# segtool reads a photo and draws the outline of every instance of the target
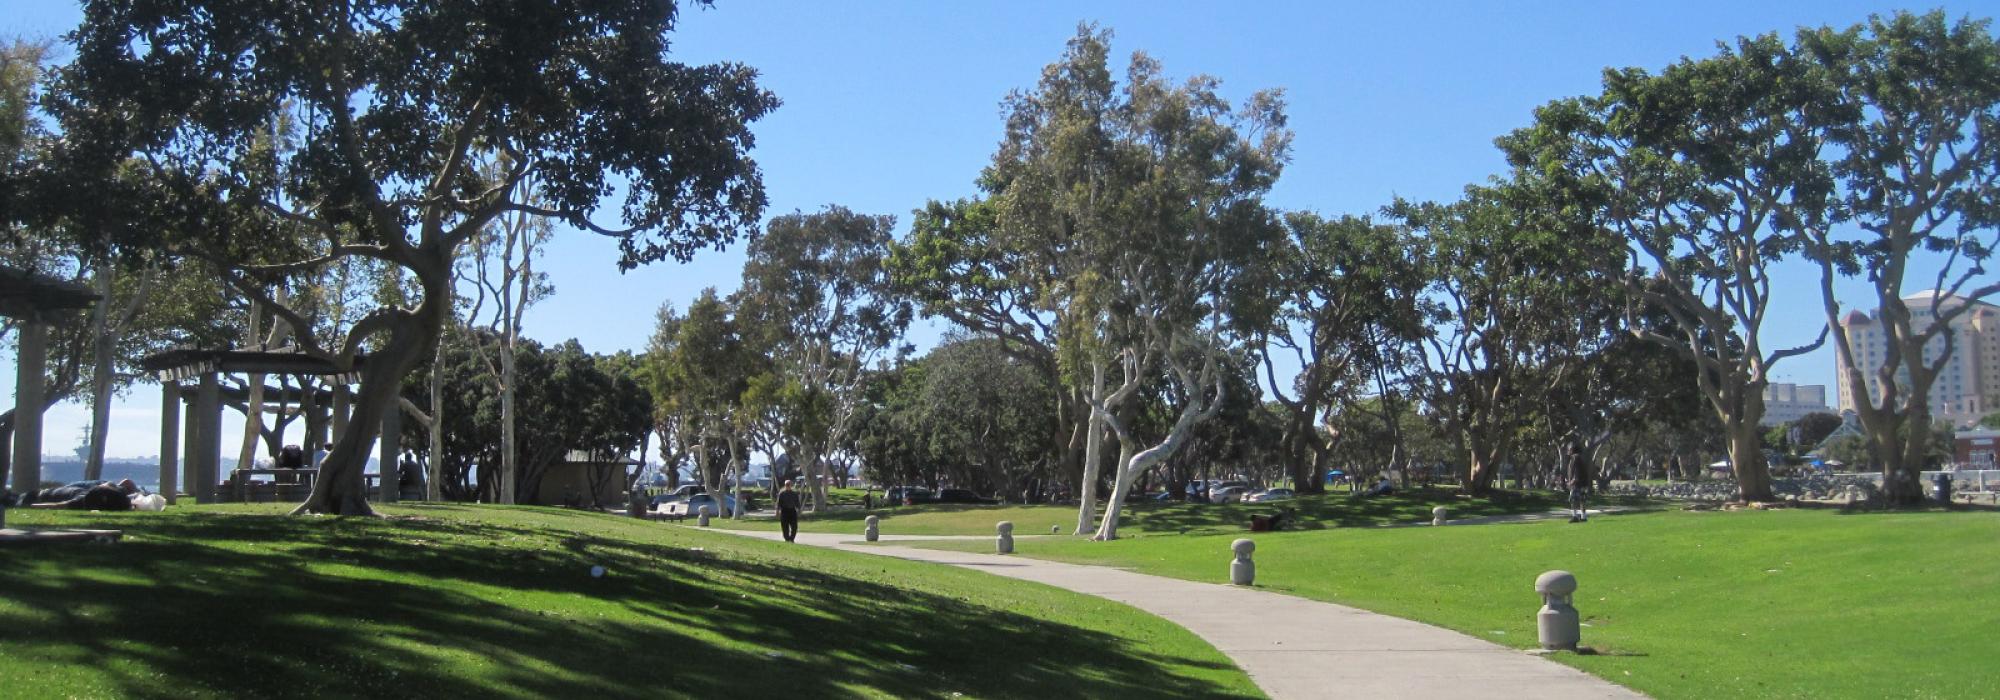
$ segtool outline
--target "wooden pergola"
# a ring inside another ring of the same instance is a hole
[[[284,402],[296,397],[301,410],[315,414],[323,406],[330,409],[332,440],[337,440],[347,429],[352,394],[350,386],[358,382],[367,357],[356,355],[351,366],[343,369],[330,360],[289,347],[269,348],[257,346],[231,349],[178,349],[152,354],[139,362],[140,369],[154,373],[162,383],[160,470],[161,490],[172,501],[176,493],[177,455],[186,461],[188,493],[204,503],[215,502],[220,481],[221,423],[224,390],[220,382],[220,374],[313,376],[332,385],[330,406],[318,402],[327,392],[266,388]],[[385,412],[380,441],[380,464],[394,466],[400,459],[400,410]],[[398,497],[393,487],[379,489],[380,499],[393,502]],[[188,420],[184,430],[179,421],[183,405],[188,406]],[[263,421],[246,403],[246,420]],[[309,443],[324,436],[308,435]]]
[[[77,311],[89,308],[99,299],[99,295],[83,285],[52,278],[28,270],[0,265],[0,315],[18,321],[16,402],[10,475],[12,488],[17,491],[31,492],[40,487],[43,416],[46,400],[45,374],[47,357],[48,327]]]

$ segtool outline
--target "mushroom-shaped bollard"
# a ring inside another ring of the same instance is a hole
[[[998,554],[1010,554],[1014,552],[1013,523],[1009,521],[1000,521],[996,527],[997,532],[996,549]]]
[[[1538,614],[1538,629],[1540,645],[1545,649],[1575,651],[1580,641],[1580,616],[1570,602],[1577,587],[1576,577],[1567,571],[1556,570],[1544,573],[1537,578],[1535,585],[1537,593],[1542,596],[1544,603]]]
[[[1448,508],[1444,506],[1438,506],[1433,508],[1432,512],[1433,516],[1432,525],[1437,526],[1447,525],[1448,521]]]
[[[1231,580],[1234,585],[1248,586],[1253,584],[1255,573],[1255,567],[1251,557],[1256,545],[1252,539],[1236,539],[1231,546],[1234,556],[1230,569]]]
[[[879,537],[879,516],[873,515],[866,516],[865,541],[872,542],[878,541]]]

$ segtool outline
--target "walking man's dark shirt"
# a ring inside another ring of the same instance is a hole
[[[782,532],[785,540],[789,542],[795,541],[798,529],[798,524],[800,505],[800,499],[798,493],[792,489],[791,483],[787,482],[782,487],[776,499],[779,511]]]

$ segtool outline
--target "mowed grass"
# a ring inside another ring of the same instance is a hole
[[[387,519],[286,517],[277,506],[211,506],[145,513],[8,512],[9,525],[123,528],[127,539],[115,545],[53,545],[0,549],[0,698],[435,697],[496,698],[611,697],[1259,697],[1250,680],[1214,648],[1179,627],[1117,603],[977,572],[756,540],[616,517],[555,509],[472,506],[393,506]]]
[[[1495,499],[1463,499],[1450,489],[1420,490],[1374,498],[1358,498],[1342,492],[1278,502],[1217,504],[1130,502],[1120,518],[1121,537],[1217,534],[1247,531],[1252,516],[1290,512],[1287,530],[1312,530],[1430,522],[1433,506],[1447,506],[1453,519],[1544,512],[1564,506],[1558,498],[1540,494],[1507,494]],[[800,531],[859,535],[865,531],[865,517],[878,515],[882,534],[932,536],[993,535],[998,521],[1014,522],[1016,536],[1074,532],[1077,518],[1077,506],[924,504],[872,509],[837,509],[822,513],[803,513]],[[720,528],[778,530],[775,519],[752,518],[740,520],[719,519],[712,522]],[[1592,506],[1617,505],[1649,507],[1653,504],[1635,499],[1599,499]]]
[[[1559,522],[1432,528],[1360,529],[1247,535],[1256,541],[1257,586],[1427,622],[1514,647],[1536,646],[1534,579],[1545,570],[1568,569],[1580,580],[1575,604],[1584,617],[1583,643],[1599,655],[1556,654],[1559,661],[1661,698],[2000,697],[2000,589],[2000,512],[1844,514],[1829,510],[1785,510],[1765,512],[1671,512],[1602,516],[1580,526]],[[1181,538],[1138,538],[1105,543],[1070,539],[1021,540],[1020,555],[1112,566],[1194,580],[1227,582],[1231,535]],[[985,543],[954,541],[921,545],[987,552]]]

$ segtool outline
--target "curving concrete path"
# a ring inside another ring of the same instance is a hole
[[[847,551],[958,566],[1045,584],[1121,602],[1177,623],[1208,641],[1237,663],[1271,698],[1533,698],[1540,700],[1579,698],[1642,698],[1638,693],[1549,660],[1444,629],[1358,609],[1242,587],[1186,581],[1107,567],[1068,564],[1018,557],[861,544],[854,535],[800,533],[799,543]],[[994,539],[985,537],[884,536],[883,540]],[[782,539],[776,532],[714,530],[743,536]],[[1228,571],[1226,558],[1217,564],[1218,577]]]

